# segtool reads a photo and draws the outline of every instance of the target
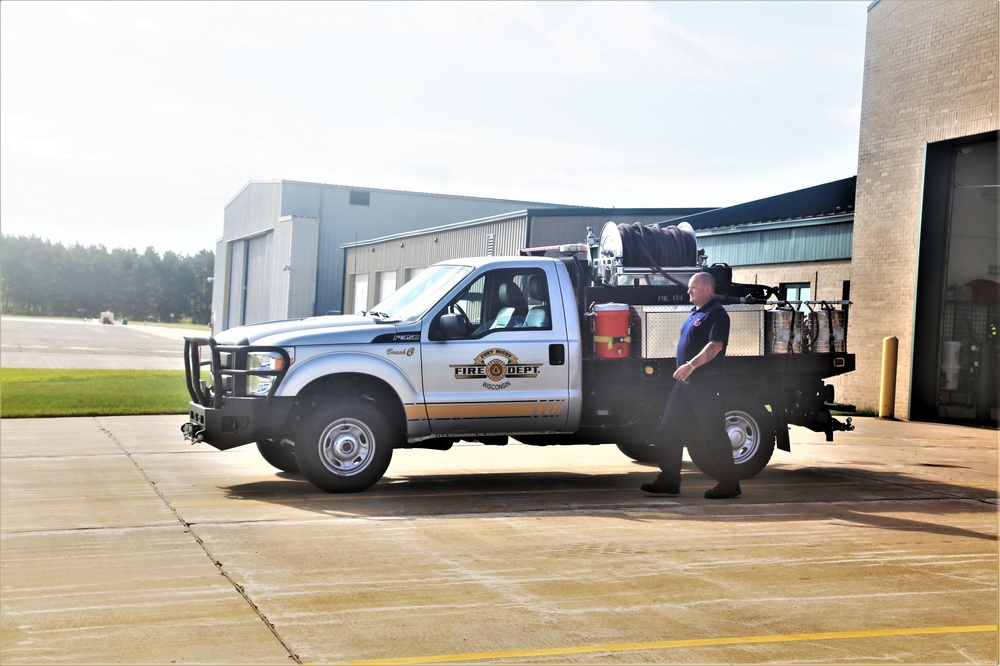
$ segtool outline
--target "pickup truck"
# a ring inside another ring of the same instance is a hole
[[[832,312],[829,303],[806,303],[818,313],[844,313],[838,335],[821,336],[826,346],[810,344],[797,309],[804,304],[782,302],[773,288],[732,283],[727,267],[696,265],[642,275],[603,275],[587,266],[597,249],[584,245],[563,247],[558,256],[510,256],[455,259],[434,264],[370,310],[361,314],[312,317],[242,326],[211,336],[186,337],[185,361],[190,402],[185,437],[224,450],[254,442],[265,460],[280,470],[302,473],[312,484],[328,492],[358,492],[375,485],[387,471],[395,448],[447,449],[460,440],[503,445],[511,438],[528,445],[613,444],[634,460],[655,461],[654,434],[673,381],[677,332],[689,309],[685,276],[704,269],[717,276],[717,295],[731,312],[733,330],[727,355],[728,397],[727,428],[740,478],[749,478],[764,469],[775,448],[790,450],[789,423],[828,434],[853,428],[831,416],[834,389],[822,380],[854,370],[855,356],[846,352],[846,304]],[[711,475],[711,464],[694,448],[689,452],[698,468]]]

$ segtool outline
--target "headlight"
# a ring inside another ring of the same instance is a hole
[[[250,352],[247,359],[247,369],[253,371],[273,371],[275,374],[247,375],[247,389],[248,395],[257,396],[266,395],[278,374],[286,369],[284,365],[285,361],[281,354],[274,352]],[[289,364],[293,358],[293,350],[286,350],[289,355]]]

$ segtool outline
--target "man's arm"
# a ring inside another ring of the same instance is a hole
[[[681,381],[687,380],[694,372],[698,368],[710,363],[724,349],[724,343],[716,341],[710,341],[697,355],[678,368],[673,375],[674,379]]]

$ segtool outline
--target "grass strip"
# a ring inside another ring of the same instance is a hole
[[[0,373],[0,418],[24,418],[84,416],[187,414],[188,395],[183,371],[153,370],[46,369],[1,368]]]

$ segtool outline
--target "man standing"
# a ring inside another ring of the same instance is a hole
[[[725,429],[724,395],[726,384],[724,364],[730,329],[730,319],[724,307],[715,299],[715,279],[710,273],[701,272],[691,276],[687,292],[694,309],[682,326],[677,351],[677,367],[673,376],[676,381],[668,400],[658,428],[657,451],[661,473],[654,482],[641,485],[642,491],[677,496],[680,492],[682,454],[684,445],[704,447],[713,462],[718,484],[704,493],[708,499],[725,499],[740,496],[741,490],[735,468],[730,440]]]

